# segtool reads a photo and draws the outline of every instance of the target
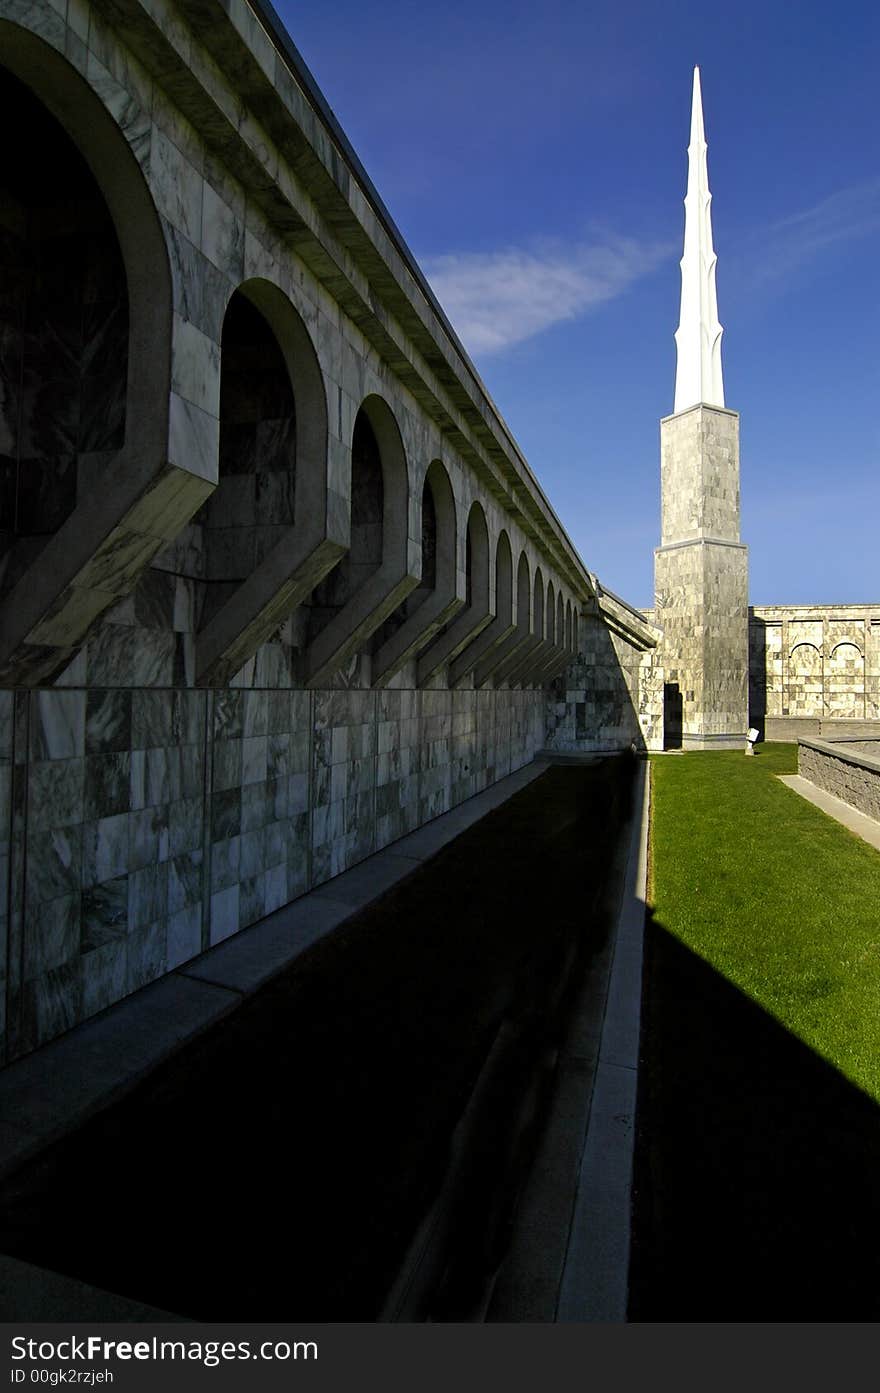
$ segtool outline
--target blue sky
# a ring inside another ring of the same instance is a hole
[[[659,541],[659,418],[672,410],[692,69],[701,66],[727,405],[741,412],[742,539],[750,545],[751,603],[880,602],[878,505],[880,494],[880,6],[861,0],[837,8],[828,1],[711,3],[481,0],[336,0],[329,6],[275,0],[278,12],[443,305],[585,563],[605,585],[640,607],[652,603],[653,548]]]

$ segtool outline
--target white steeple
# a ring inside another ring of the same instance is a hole
[[[722,327],[718,321],[715,279],[716,257],[713,248],[711,221],[711,194],[709,190],[699,68],[694,70],[687,192],[684,202],[685,210],[684,252],[680,263],[682,279],[680,323],[676,332],[677,360],[674,414],[700,403],[724,407],[721,355]]]

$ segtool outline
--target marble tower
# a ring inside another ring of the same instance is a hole
[[[711,215],[699,69],[694,74],[683,257],[680,324],[676,333],[677,365],[673,414],[661,420],[661,544],[655,551],[655,622],[663,629],[664,715],[667,748],[704,749],[743,746],[748,723],[748,548],[740,541],[739,415],[725,407],[721,361],[721,326],[718,320]]]

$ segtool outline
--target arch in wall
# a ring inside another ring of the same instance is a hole
[[[509,686],[529,686],[533,676],[540,668],[546,660],[548,650],[547,633],[547,590],[541,567],[535,569],[532,598],[532,625],[529,645],[525,645],[512,666],[504,670],[504,679]]]
[[[460,611],[419,656],[417,671],[418,686],[422,686],[432,678],[444,664],[452,662],[464,649],[491,621],[492,572],[494,568],[485,513],[481,503],[474,500],[468,512],[464,542],[465,561],[464,590],[464,604]]]
[[[465,599],[456,593],[456,559],[457,531],[455,499],[447,470],[440,460],[434,460],[427,469],[421,494],[421,571],[419,584],[404,600],[377,635],[372,664],[373,686],[385,686],[418,651],[426,646],[449,619],[462,608]]]
[[[455,687],[472,673],[479,663],[484,665],[514,631],[516,616],[512,549],[507,531],[502,528],[497,539],[495,555],[495,611],[493,617],[482,633],[470,642],[460,655],[451,662],[449,670],[449,685]]]
[[[86,287],[95,316],[83,353],[95,370],[84,373],[92,434],[78,441],[108,448],[69,450],[76,458],[76,498],[23,568],[0,609],[0,679],[6,684],[47,680],[65,666],[102,612],[130,591],[155,553],[181,529],[211,490],[212,482],[170,461],[171,277],[162,229],[149,189],[123,132],[86,80],[48,43],[19,24],[1,20],[0,37],[4,82],[22,84],[45,132],[52,121],[61,137],[48,141],[48,165],[41,171],[48,187],[55,176],[64,185],[66,152],[73,146],[72,167],[86,169],[84,187],[97,189],[115,239],[124,276],[128,315],[127,344],[111,363],[113,335],[99,331],[98,283]],[[45,385],[53,380],[48,345],[40,371]],[[120,396],[111,384],[120,384],[120,358],[128,357],[124,392]],[[82,293],[82,280],[74,274],[65,291]],[[61,492],[71,504],[67,477]],[[102,414],[107,430],[103,437],[99,429]]]
[[[524,547],[520,552],[517,565],[515,595],[514,627],[511,633],[503,639],[496,649],[478,662],[474,670],[474,687],[481,687],[494,677],[494,685],[499,688],[505,685],[508,673],[519,659],[522,653],[532,642],[531,625],[532,589],[529,562],[527,553]]]
[[[308,330],[290,300],[278,287],[261,278],[243,283],[228,300],[221,340],[219,465],[217,489],[198,515],[204,541],[206,580],[205,612],[197,641],[197,681],[216,684],[228,681],[303,601],[344,552],[348,535],[332,522],[327,486],[328,432],[326,397],[322,373]]]
[[[349,550],[312,592],[303,667],[304,684],[313,687],[344,684],[373,634],[420,581],[419,572],[410,568],[409,527],[409,471],[400,430],[389,405],[377,393],[366,396],[355,417],[351,439],[350,510]]]
[[[795,645],[790,652],[786,666],[786,682],[787,714],[794,716],[815,716],[823,712],[823,656],[818,647],[807,641]]]
[[[555,613],[555,622],[551,653],[545,665],[538,674],[538,679],[545,684],[558,676],[564,669],[568,661],[565,601],[561,589],[556,596]]]
[[[858,645],[851,640],[842,640],[835,645],[825,666],[824,679],[824,711],[828,716],[840,718],[863,718],[866,714],[866,695],[864,655]]]

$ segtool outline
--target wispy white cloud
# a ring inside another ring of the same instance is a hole
[[[488,253],[455,253],[426,258],[421,262],[433,289],[466,348],[475,353],[496,353],[557,323],[576,318],[625,292],[637,279],[649,273],[674,252],[671,245],[647,244],[629,238],[607,236],[569,246],[558,243],[542,243],[528,250],[514,247]]]
[[[837,191],[813,206],[773,224],[763,232],[755,231],[754,242],[763,242],[763,252],[754,267],[760,281],[782,279],[813,261],[828,248],[838,244],[855,240],[880,230],[880,177],[874,177]]]

